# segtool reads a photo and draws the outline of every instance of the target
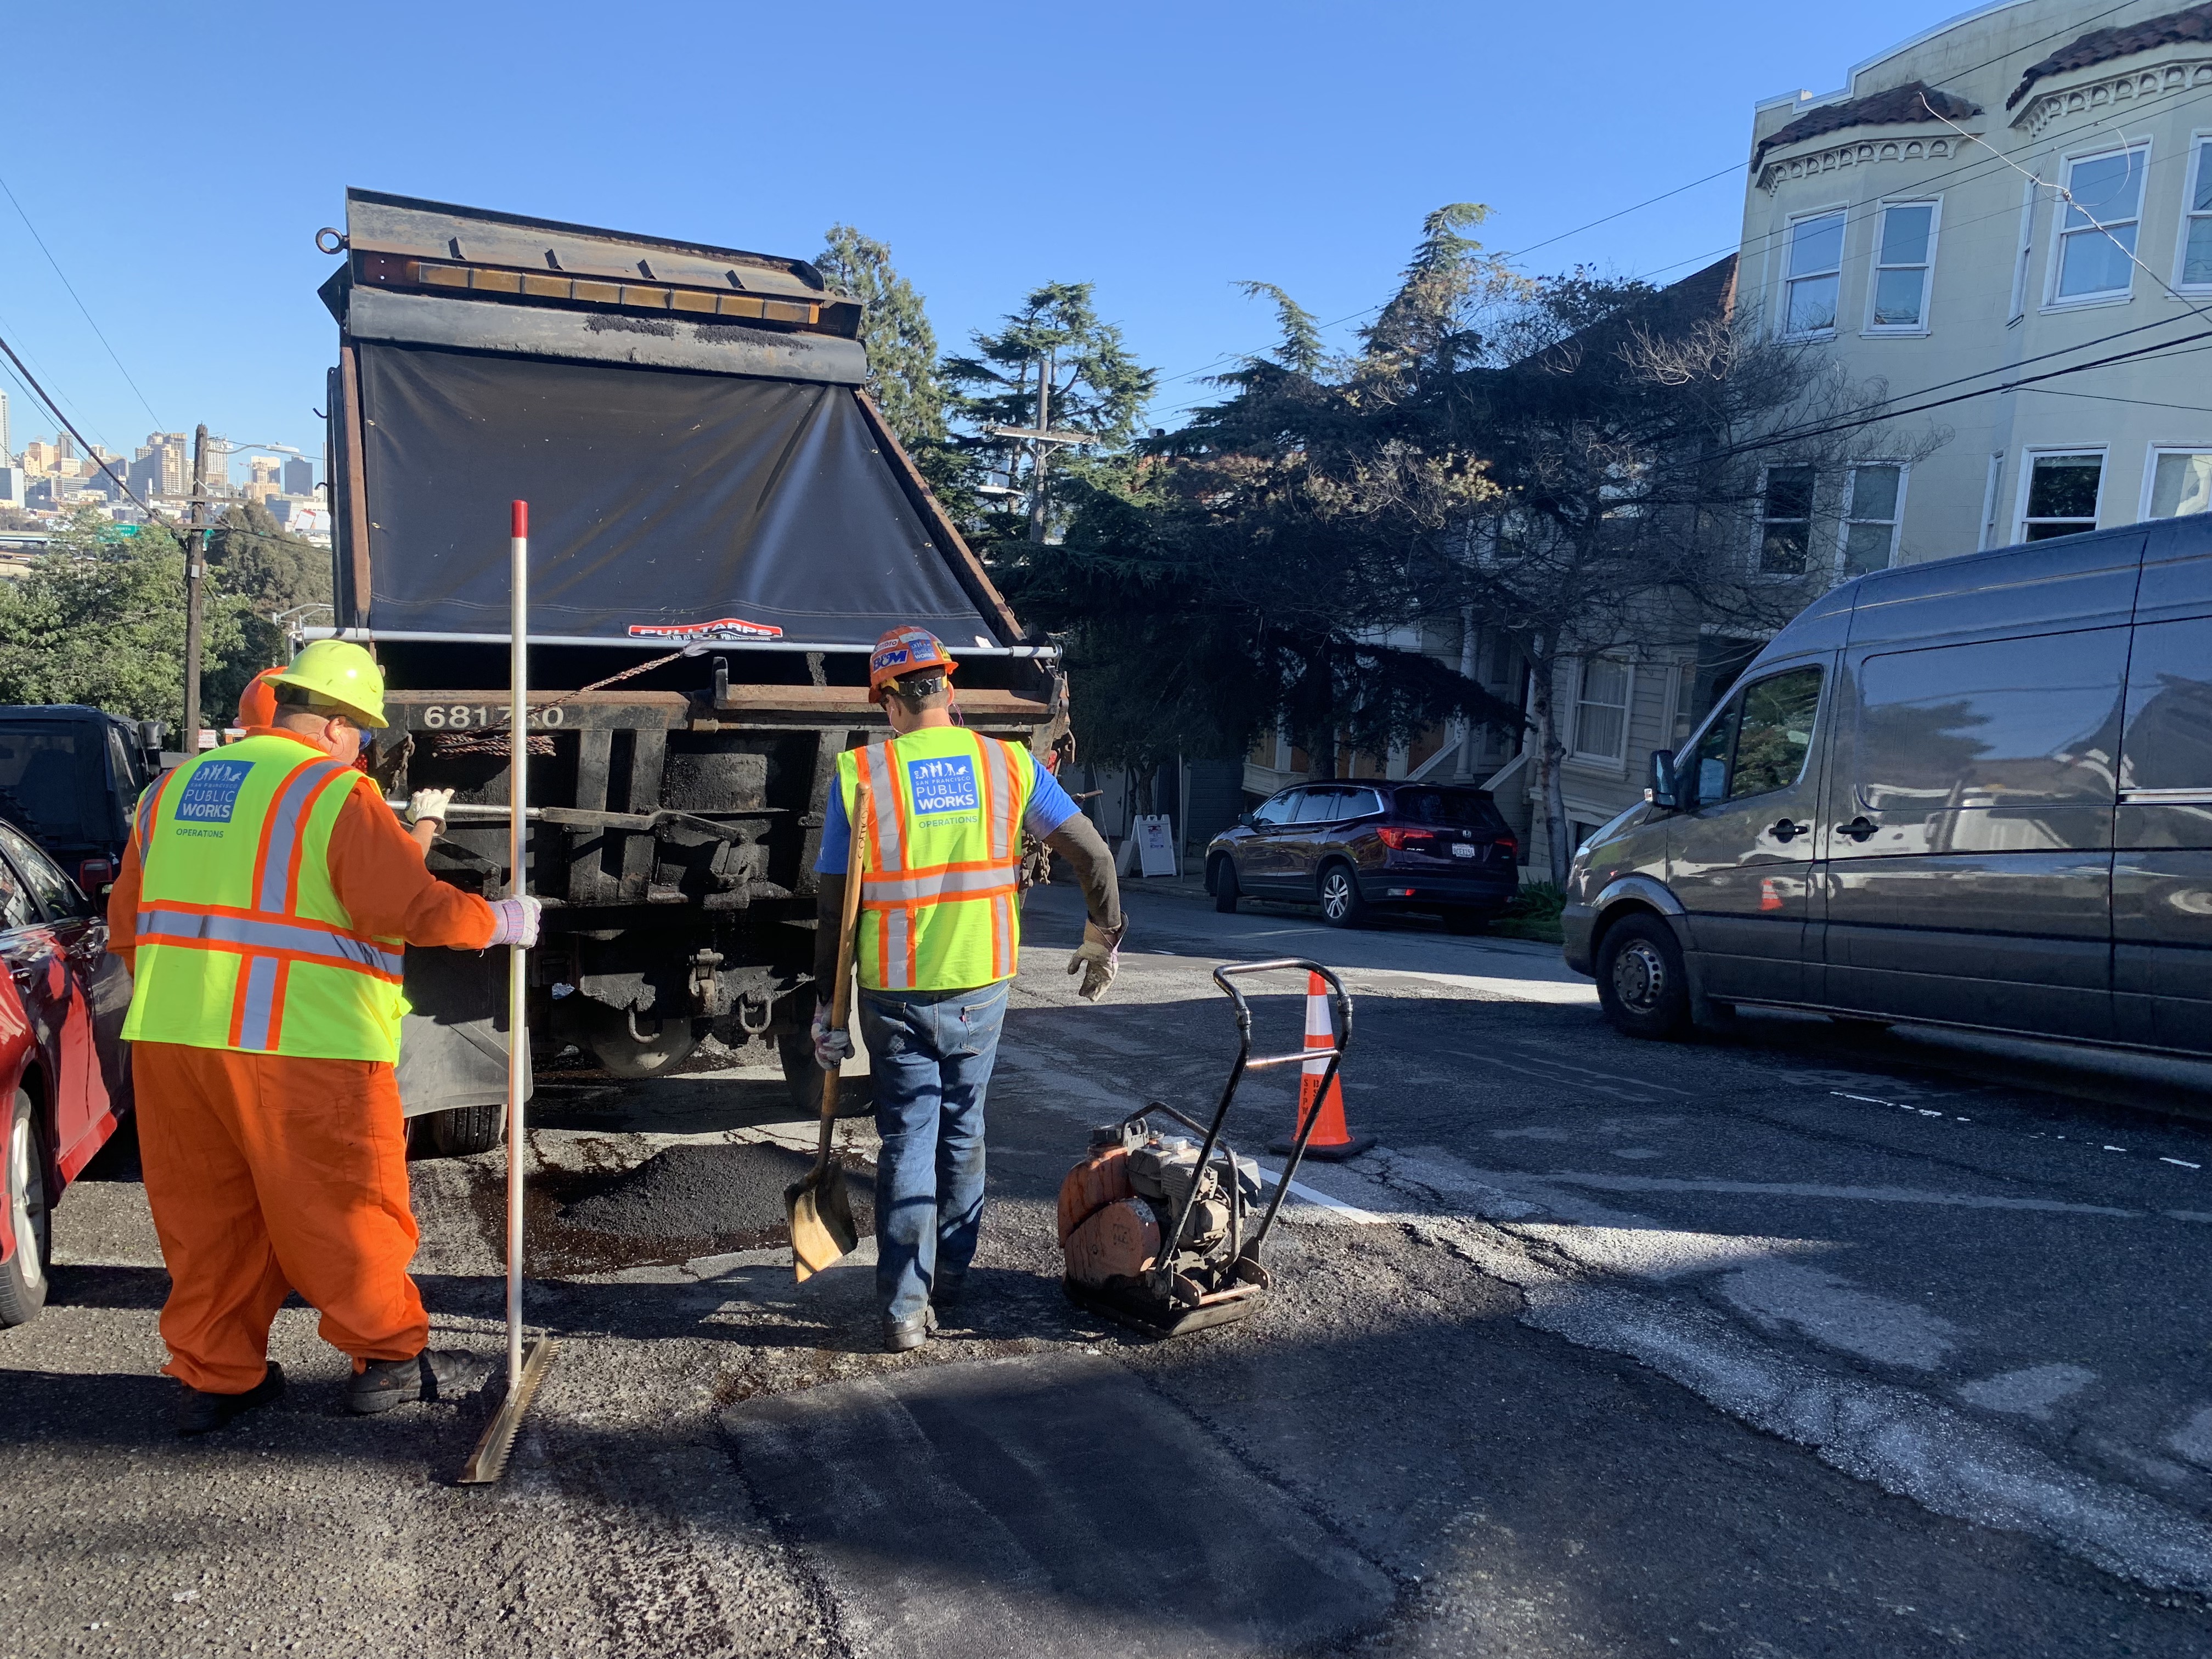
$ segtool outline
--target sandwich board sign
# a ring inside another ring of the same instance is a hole
[[[1139,815],[1134,821],[1134,832],[1138,842],[1140,874],[1145,878],[1179,876],[1180,872],[1170,817],[1166,815]]]

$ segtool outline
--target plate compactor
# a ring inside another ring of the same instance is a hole
[[[1234,1004],[1238,1051],[1210,1124],[1202,1125],[1158,1101],[1091,1133],[1090,1155],[1069,1172],[1059,1195],[1059,1231],[1065,1258],[1064,1289],[1074,1303],[1120,1323],[1164,1337],[1243,1319],[1271,1284],[1261,1255],[1337,1073],[1352,1030],[1352,1002],[1332,970],[1304,959],[1281,959],[1215,969],[1212,979]],[[1303,1097],[1297,1128],[1273,1196],[1255,1226],[1251,1219],[1262,1192],[1256,1163],[1237,1156],[1221,1133],[1239,1086],[1248,1070],[1325,1061],[1319,1085]],[[1334,1034],[1331,1046],[1254,1058],[1252,1012],[1236,977],[1292,970],[1322,977],[1332,1003]]]

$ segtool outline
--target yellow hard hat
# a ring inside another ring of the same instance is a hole
[[[381,729],[388,726],[384,713],[385,679],[380,666],[367,650],[356,644],[331,638],[310,642],[285,670],[266,676],[270,684],[296,686],[337,705],[367,727]]]

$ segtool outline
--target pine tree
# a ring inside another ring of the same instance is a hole
[[[923,296],[893,267],[889,246],[848,225],[836,224],[826,233],[824,250],[814,260],[833,289],[841,289],[862,302],[860,339],[868,352],[870,372],[868,388],[896,439],[919,461],[946,442],[945,393],[938,374],[938,342],[927,315]]]

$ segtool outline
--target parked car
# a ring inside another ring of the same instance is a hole
[[[1711,1010],[1741,1004],[1808,1008],[1858,1023],[1922,1022],[2203,1055],[2212,1051],[2212,514],[2128,526],[1875,573],[1831,591],[1777,635],[1679,752],[1654,756],[1650,799],[1595,833],[1574,856],[1562,921],[1568,965],[1595,977],[1606,1014],[1625,1032],[1669,1036]]]
[[[132,807],[143,789],[160,774],[161,723],[130,721],[94,708],[77,705],[0,707],[0,817],[24,830],[86,892],[96,895],[115,878],[128,837]]]
[[[131,1108],[128,1048],[120,1036],[131,984],[120,959],[106,953],[106,926],[99,906],[16,828],[0,822],[0,952],[9,975],[0,985],[0,1110],[5,1111],[4,1202],[0,1202],[0,1327],[22,1323],[44,1306],[51,1253],[50,1212],[61,1194],[116,1131]]]
[[[1379,910],[1438,911],[1454,929],[1470,930],[1504,911],[1518,891],[1517,841],[1487,792],[1480,789],[1389,781],[1359,781],[1297,785],[1271,796],[1208,845],[1205,882],[1220,912],[1233,912],[1243,896],[1318,902],[1325,921],[1337,927],[1358,927]]]

